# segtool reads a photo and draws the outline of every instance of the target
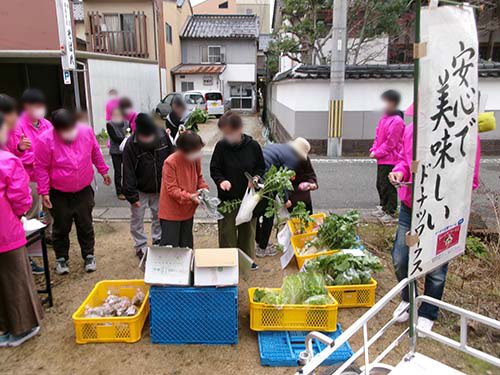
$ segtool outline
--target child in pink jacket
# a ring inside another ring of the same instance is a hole
[[[30,208],[32,201],[29,186],[29,179],[20,160],[13,154],[5,150],[9,131],[4,122],[4,117],[0,113],[0,210],[2,217],[0,223],[0,347],[9,346],[17,346],[39,333],[43,312],[31,273],[31,269],[27,254],[25,233],[20,219]]]
[[[399,281],[407,277],[408,273],[409,249],[406,243],[406,233],[410,230],[411,224],[412,190],[411,185],[399,187],[399,195],[401,202],[397,232],[392,252],[392,258],[396,275]],[[411,166],[413,158],[413,136],[414,128],[412,123],[405,128],[402,142],[399,160],[392,171],[389,175],[389,181],[396,185],[402,182],[412,182]],[[441,299],[444,291],[447,272],[448,268],[448,264],[444,264],[425,276],[425,285],[424,294],[437,299]],[[419,327],[425,330],[431,330],[434,322],[438,316],[438,307],[424,303],[420,307],[418,313],[418,323]],[[402,301],[394,312],[394,318],[398,317],[397,321],[404,322],[408,319],[409,297],[408,287],[402,291]],[[480,144],[478,135],[478,141],[473,182],[473,190],[479,186],[479,180]],[[409,107],[405,114],[411,117],[413,116],[413,105]]]
[[[35,153],[35,171],[38,188],[38,192],[42,197],[43,204],[50,209],[53,220],[53,247],[56,254],[56,273],[61,274],[69,273],[68,261],[69,257],[69,234],[74,221],[77,230],[77,234],[86,273],[96,271],[96,263],[94,253],[94,232],[92,218],[92,212],[94,205],[94,192],[91,186],[94,174],[94,165],[103,178],[106,185],[110,184],[111,180],[107,173],[109,168],[105,163],[99,145],[91,128],[84,125],[78,125],[74,114],[64,109],[53,112],[53,129],[49,129],[41,135],[38,141]]]
[[[370,150],[370,157],[375,158],[377,162],[377,180],[376,185],[379,196],[380,204],[372,214],[380,219],[385,223],[392,221],[393,217],[397,210],[397,191],[394,186],[390,184],[387,177],[394,167],[398,160],[398,155],[405,126],[402,112],[398,110],[398,108],[401,98],[400,94],[394,90],[388,90],[383,93],[381,97],[384,107],[384,114],[377,126],[375,139],[373,145]]]

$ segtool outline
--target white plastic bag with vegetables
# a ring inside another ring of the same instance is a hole
[[[256,193],[254,188],[247,188],[246,192],[241,203],[239,210],[236,217],[235,222],[236,226],[248,222],[252,219],[254,210],[261,199],[261,195]]]

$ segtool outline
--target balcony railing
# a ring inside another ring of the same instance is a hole
[[[135,12],[128,14],[103,14],[99,12],[88,12],[88,16],[89,22],[87,28],[87,50],[93,52],[124,56],[144,58],[148,58],[147,31],[146,15],[142,12]],[[125,22],[128,30],[123,30]],[[121,29],[119,30],[110,30],[112,29]]]

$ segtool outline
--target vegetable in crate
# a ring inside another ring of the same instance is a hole
[[[358,246],[357,235],[357,231],[356,231],[359,218],[359,213],[356,211],[351,211],[344,215],[332,214],[325,218],[318,230],[317,235],[314,239],[306,243],[303,248],[299,250],[300,255],[309,255],[325,251],[356,248]]]
[[[108,290],[108,295],[101,305],[94,307],[86,306],[84,317],[87,318],[113,317],[126,316],[133,316],[138,313],[138,309],[143,303],[145,298],[145,294],[141,289],[137,289],[137,292],[131,300],[127,297],[123,296],[123,297],[112,294]]]
[[[328,286],[343,285],[358,285],[369,284],[371,280],[373,272],[378,272],[383,270],[383,266],[379,258],[366,252],[362,255],[355,255],[344,252],[340,252],[335,254],[323,256],[309,260],[305,264],[306,273],[320,274],[323,275]]]
[[[253,301],[258,302],[275,305],[292,304],[308,304],[321,305],[334,303],[330,295],[329,297],[323,276],[318,273],[311,272],[307,273],[300,273],[289,275],[284,278],[282,286],[280,290],[276,291],[269,289],[258,289],[254,292]]]
[[[305,233],[307,227],[311,224],[315,223],[316,221],[312,218],[311,217],[309,211],[307,211],[306,206],[304,202],[301,201],[297,203],[297,204],[293,209],[290,215],[291,220],[292,219],[297,219],[299,222],[300,227],[299,228],[299,232],[297,233],[301,234]]]

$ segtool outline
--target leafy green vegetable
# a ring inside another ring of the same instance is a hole
[[[275,291],[268,289],[257,289],[254,294],[253,301],[276,305],[291,304],[326,304],[333,303],[328,293],[323,276],[318,273],[310,272],[308,273],[299,273],[286,276],[283,281],[282,287],[279,291]]]
[[[187,130],[191,130],[197,132],[199,131],[198,124],[207,122],[208,117],[207,113],[203,110],[199,108],[195,108],[190,114],[188,118],[185,122],[184,125],[186,129]]]
[[[240,205],[242,201],[241,199],[233,199],[235,200],[225,201],[221,202],[221,203],[218,207],[219,212],[223,214],[227,214],[232,212],[237,209]]]
[[[334,254],[320,257],[307,261],[305,265],[305,269],[307,273],[322,274],[327,285],[353,285],[368,284],[372,277],[372,273],[383,270],[383,266],[379,258],[370,254],[365,252],[364,255],[355,255],[341,252]]]
[[[290,215],[290,218],[299,220],[300,226],[299,233],[302,234],[304,233],[307,227],[311,224],[315,223],[315,220],[310,216],[311,214],[306,208],[305,202],[299,201],[295,207],[293,209]]]

